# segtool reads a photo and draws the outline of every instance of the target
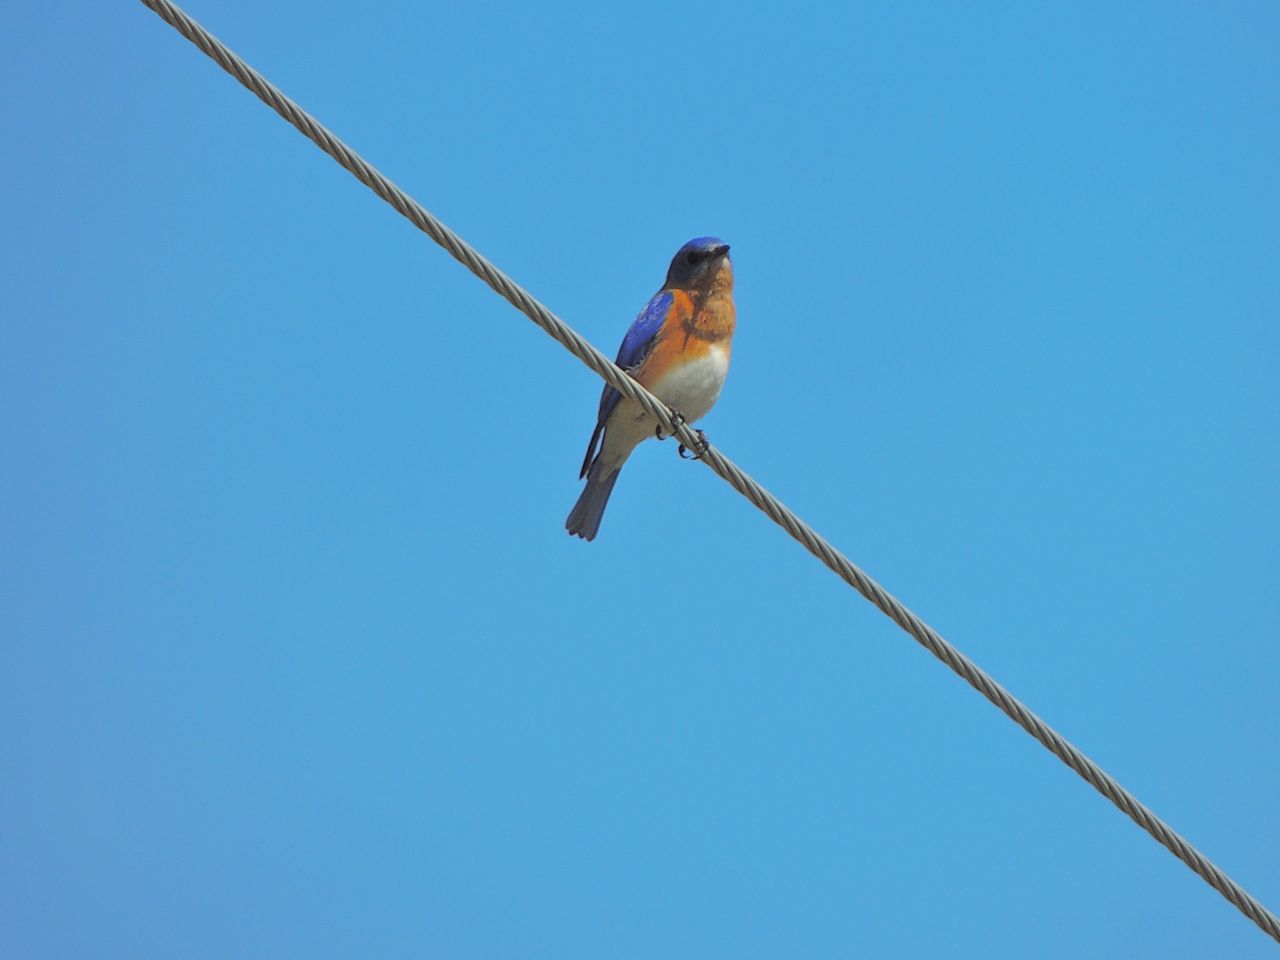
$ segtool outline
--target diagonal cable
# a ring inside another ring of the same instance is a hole
[[[1270,936],[1280,942],[1280,920],[1121,785],[841,553],[799,517],[712,446],[707,448],[701,460],[831,569],[1151,835]],[[636,401],[686,446],[697,450],[701,439],[682,421],[676,421],[667,407],[466,242],[343,143],[337,137],[169,0],[140,0],[297,129],[622,394]]]

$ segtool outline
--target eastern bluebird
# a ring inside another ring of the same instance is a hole
[[[732,297],[733,277],[728,245],[714,237],[702,237],[687,242],[673,258],[663,287],[642,310],[625,335],[615,362],[690,424],[705,415],[717,400],[728,370],[736,314]],[[654,435],[662,439],[659,422],[632,400],[623,398],[613,387],[605,386],[600,402],[597,422],[580,473],[588,482],[565,522],[569,533],[590,541],[596,536],[606,505],[622,467],[638,443]]]

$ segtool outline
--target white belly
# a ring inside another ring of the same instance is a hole
[[[650,389],[658,398],[681,414],[687,423],[692,423],[705,415],[716,402],[727,375],[729,360],[728,350],[721,346],[713,346],[702,358],[685,363],[653,384]],[[632,400],[622,399],[609,421],[602,445],[601,456],[606,462],[621,464],[639,442],[654,436],[659,423]]]
[[[653,384],[652,392],[665,403],[683,415],[686,421],[691,423],[703,417],[712,407],[720,394],[726,378],[729,362],[729,351],[723,346],[713,345],[703,357],[681,365]]]

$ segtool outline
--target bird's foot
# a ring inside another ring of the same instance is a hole
[[[690,452],[686,446],[681,444],[678,449],[678,454],[682,459],[699,460],[705,455],[709,447],[705,432],[700,429],[694,431],[698,438],[698,442],[696,452]]]
[[[660,422],[655,429],[655,436],[659,441],[663,441],[673,434],[678,428],[686,422],[683,416],[677,411],[672,411],[671,418],[672,420],[673,432],[669,433],[665,431],[664,427]]]

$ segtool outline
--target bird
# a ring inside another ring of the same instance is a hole
[[[710,236],[696,238],[684,244],[673,257],[662,288],[650,299],[627,330],[615,362],[672,409],[685,423],[693,423],[708,413],[720,395],[727,374],[736,317],[733,295],[733,270],[727,242]],[[665,439],[660,422],[635,401],[623,397],[614,387],[606,385],[600,400],[597,421],[579,474],[587,483],[566,521],[566,531],[587,541],[594,540],[621,469],[637,445],[650,437]]]

